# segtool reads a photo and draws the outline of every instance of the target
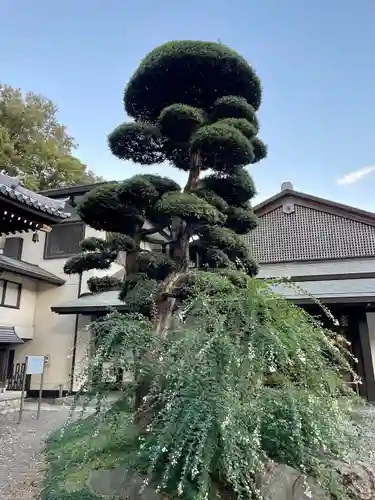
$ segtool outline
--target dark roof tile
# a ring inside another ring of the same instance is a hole
[[[70,214],[64,211],[65,201],[53,199],[34,192],[25,188],[20,184],[20,180],[18,178],[14,178],[0,172],[0,194],[17,201],[42,212],[47,213],[59,218],[64,219],[68,218]]]
[[[24,261],[11,258],[0,253],[0,269],[1,269],[23,276],[57,285],[61,285],[65,283],[63,279],[37,266]]]
[[[12,326],[1,326],[0,324],[0,344],[22,344],[23,342],[20,337],[19,338],[16,332],[15,333],[15,328]]]

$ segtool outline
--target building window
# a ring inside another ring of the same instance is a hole
[[[10,237],[5,240],[5,245],[3,250],[3,254],[8,257],[19,260],[21,260],[22,255],[23,243],[23,238],[19,237]]]
[[[19,309],[20,305],[22,286],[20,283],[13,282],[5,280],[0,280],[0,307],[3,307]]]
[[[70,257],[70,256],[78,254],[80,252],[80,248],[79,244],[84,238],[85,225],[81,222],[77,223],[62,223],[52,227],[52,231],[46,234],[44,253],[44,259],[53,259]]]

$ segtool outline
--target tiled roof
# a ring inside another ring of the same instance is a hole
[[[59,218],[64,219],[68,218],[70,214],[64,211],[65,201],[61,200],[52,199],[27,189],[20,185],[20,180],[9,176],[0,172],[0,196],[2,195],[26,205],[32,208]]]
[[[312,203],[308,207],[303,199],[297,196],[293,197],[293,193],[289,192],[284,205],[272,206],[267,211],[267,201],[261,204],[262,212],[258,213],[259,221],[258,227],[249,234],[244,236],[246,242],[250,245],[254,258],[260,263],[290,262],[375,256],[375,215],[370,219],[371,214],[366,213],[367,220],[356,219],[352,212],[345,213],[344,208],[337,214],[327,206],[323,207]],[[255,210],[257,214],[257,206]]]
[[[15,328],[12,326],[0,326],[0,344],[22,344],[23,342],[18,336],[15,331]]]
[[[17,274],[23,276],[57,285],[61,285],[66,282],[61,278],[40,267],[21,260],[11,258],[4,255],[0,253],[0,269]]]

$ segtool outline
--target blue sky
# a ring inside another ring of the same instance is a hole
[[[0,0],[1,82],[41,93],[53,100],[59,106],[59,117],[80,145],[76,155],[99,174],[111,179],[121,179],[146,169],[137,165],[118,161],[107,150],[106,136],[113,128],[126,119],[122,103],[122,94],[126,83],[142,58],[155,46],[173,39],[188,39],[219,40],[235,49],[253,65],[264,83],[264,98],[260,113],[261,137],[269,146],[269,158],[251,169],[259,193],[257,202],[279,191],[282,181],[291,181],[295,189],[375,211],[375,152],[375,68],[373,52],[375,45],[375,5],[373,0],[348,1],[330,0],[199,0],[179,1],[73,0],[58,2],[43,0]],[[183,175],[168,167],[158,166],[149,170],[183,180]]]

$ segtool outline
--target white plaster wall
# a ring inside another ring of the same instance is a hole
[[[23,260],[38,266],[60,277],[66,281],[61,287],[41,282],[38,285],[38,291],[35,304],[35,330],[33,340],[17,347],[15,362],[23,362],[26,355],[48,355],[50,360],[45,369],[44,390],[58,390],[61,383],[64,389],[68,390],[70,382],[71,363],[70,356],[73,345],[75,316],[59,316],[51,311],[51,305],[69,300],[78,296],[78,276],[68,276],[64,274],[63,267],[67,259],[43,259],[45,239],[45,233],[39,232],[39,242],[33,243],[31,233],[22,234],[24,241],[22,255]],[[39,389],[39,377],[32,375],[31,390]]]
[[[375,299],[375,278],[367,279],[330,280],[316,281],[306,281],[294,284],[294,286],[281,284],[274,287],[274,290],[290,299],[300,299],[308,297],[312,295],[317,298],[323,299],[334,298],[350,298],[354,297],[359,298],[363,297],[364,299],[374,297]],[[296,285],[302,290],[295,290]]]
[[[295,262],[268,264],[261,264],[258,276],[262,278],[269,277],[281,277],[304,276],[318,275],[337,274],[347,274],[367,272],[375,272],[375,258],[366,258],[362,259],[347,259],[318,261],[302,262]]]
[[[30,279],[18,276],[12,273],[5,272],[1,274],[0,278],[22,284],[22,288],[20,300],[20,308],[18,309],[0,307],[0,324],[6,326],[14,326],[18,336],[23,339],[32,339],[34,335],[35,323],[34,317],[35,313],[35,308],[37,293],[37,282]]]
[[[71,361],[70,357],[73,344],[75,321],[75,315],[63,316],[57,315],[50,310],[51,306],[57,302],[69,300],[78,293],[78,277],[73,277],[68,279],[66,284],[60,287],[51,287],[51,285],[40,283],[36,302],[35,313],[35,334],[33,340],[17,348],[16,352],[17,356],[16,362],[23,361],[25,355],[48,355],[50,361],[45,371],[44,384],[45,390],[58,390],[61,383],[67,391],[70,381]],[[38,383],[33,375],[32,380],[31,389],[38,389]]]
[[[44,385],[45,390],[58,390],[61,383],[65,391],[70,389],[72,355],[76,315],[59,315],[51,311],[51,306],[69,301],[88,291],[87,280],[92,276],[101,276],[115,273],[124,267],[114,263],[109,270],[100,271],[94,270],[84,273],[82,277],[81,289],[79,291],[79,275],[68,276],[62,270],[67,259],[62,258],[56,259],[43,259],[45,239],[45,233],[39,233],[39,243],[32,243],[32,234],[22,234],[24,241],[22,259],[49,271],[65,280],[65,284],[61,286],[50,285],[41,282],[37,288],[38,292],[27,308],[31,311],[34,308],[34,336],[32,340],[16,348],[15,362],[23,362],[26,355],[48,355],[50,360],[45,370]],[[88,333],[84,327],[85,319],[79,317],[79,323],[78,346],[76,354],[76,366],[82,364],[88,343]],[[98,231],[86,226],[85,233],[85,238],[94,236],[104,238],[105,232]],[[33,375],[30,389],[35,390],[39,388],[39,377]],[[76,390],[79,383],[75,370],[74,384]]]
[[[91,336],[90,330],[87,328],[90,322],[90,318],[83,316],[79,316],[75,361],[74,367],[73,388],[74,392],[78,391],[84,382],[86,378],[86,374],[87,362],[89,352],[88,352]]]

